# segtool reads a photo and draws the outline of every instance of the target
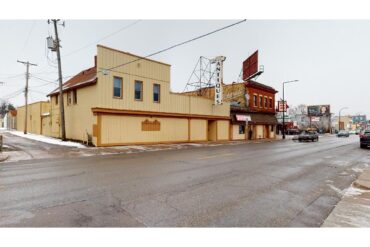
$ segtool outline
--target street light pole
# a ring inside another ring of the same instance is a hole
[[[340,124],[341,123],[340,120],[341,115],[341,111],[345,109],[348,109],[348,107],[344,107],[339,110],[338,127],[338,131],[342,130],[341,129]]]
[[[285,139],[285,112],[286,108],[285,99],[285,84],[294,82],[298,82],[300,80],[291,80],[293,81],[289,81],[283,82],[283,130],[282,128],[283,134],[283,139]]]

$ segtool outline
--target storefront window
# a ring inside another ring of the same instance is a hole
[[[239,134],[245,134],[245,125],[241,125],[243,124],[239,125]]]

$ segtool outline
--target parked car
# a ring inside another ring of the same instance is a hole
[[[340,130],[337,135],[337,137],[349,137],[349,135],[350,135],[348,131],[344,130]]]
[[[353,135],[351,134],[356,134],[356,131],[355,130],[351,130],[350,129],[349,134]]]
[[[319,137],[316,131],[304,131],[299,135],[298,136],[298,140],[299,142],[304,141],[318,141],[319,139]]]
[[[370,130],[365,130],[364,132],[360,134],[360,147],[362,148],[366,148],[370,146]]]
[[[286,132],[287,135],[297,135],[301,132],[297,129],[287,129]]]
[[[361,129],[357,129],[355,132],[356,135],[358,135],[363,131]]]

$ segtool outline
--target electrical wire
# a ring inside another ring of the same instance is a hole
[[[13,98],[24,92],[24,89],[22,89],[24,88],[20,89],[9,94],[4,96],[0,96],[1,99],[6,100],[10,100],[8,99]]]
[[[101,68],[101,70],[96,72],[98,73],[102,73],[104,71],[110,71],[120,73],[122,72],[113,69],[115,69],[132,63],[151,57],[167,51],[172,49],[189,43],[205,37],[224,30],[240,24],[246,21],[246,18],[242,20],[237,22],[223,27],[207,33],[196,37],[177,44],[173,45],[169,47],[158,51],[143,57],[140,57],[129,62],[117,65],[110,68]],[[95,72],[89,72],[85,74],[93,73]]]
[[[64,55],[62,55],[62,58],[64,58],[80,51],[92,45],[94,45],[116,34],[130,28],[131,27],[135,25],[141,21],[143,20],[138,20],[117,30],[112,33],[109,34],[101,38],[94,42],[92,42],[81,47]]]
[[[246,19],[245,19],[243,20],[242,20],[232,24],[226,26],[207,33],[188,40],[171,46],[167,48],[161,50],[148,55],[137,59],[135,59],[129,62],[114,66],[110,68],[104,69],[107,70],[112,71],[117,68],[133,63],[140,60],[154,56],[164,52],[172,49],[186,44],[197,40],[213,34],[224,30],[240,24],[246,21]]]
[[[26,75],[23,73],[22,74],[18,74],[6,77],[1,77],[0,79],[10,79],[15,78]]]
[[[22,53],[24,51],[27,45],[32,32],[36,23],[36,20],[34,20],[31,27],[26,39],[26,40],[22,49]]]
[[[54,83],[57,84],[57,80],[54,81],[45,79],[35,76],[32,74],[30,74],[31,78],[33,78],[46,82],[50,83]]]

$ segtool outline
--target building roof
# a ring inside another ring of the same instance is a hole
[[[8,112],[12,117],[16,117],[17,115],[17,110],[11,110]]]
[[[95,66],[88,69],[82,71],[64,83],[63,84],[63,89],[62,87],[63,92],[78,88],[79,88],[91,85],[96,83],[97,81],[97,70],[96,66]],[[59,94],[59,87],[47,95],[50,96],[58,94]]]
[[[279,92],[274,89],[274,88],[261,83],[259,83],[255,81],[249,80],[246,84],[247,87],[251,87],[260,89],[268,91],[275,93]]]

